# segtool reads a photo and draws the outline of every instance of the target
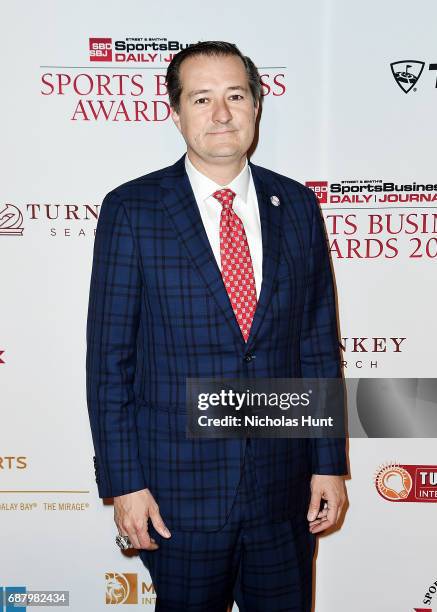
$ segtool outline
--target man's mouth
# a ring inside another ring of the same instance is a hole
[[[209,134],[215,135],[219,135],[228,133],[232,133],[236,131],[234,130],[222,130],[224,131],[213,132],[209,132]]]

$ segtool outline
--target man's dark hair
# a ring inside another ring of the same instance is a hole
[[[236,45],[228,42],[220,41],[202,41],[186,48],[177,53],[171,61],[167,69],[166,78],[167,87],[170,105],[176,112],[179,112],[182,87],[179,75],[181,63],[187,58],[200,55],[213,56],[236,56],[240,58],[244,65],[248,79],[249,87],[255,104],[261,99],[261,84],[259,72],[252,60],[248,57],[243,55]]]

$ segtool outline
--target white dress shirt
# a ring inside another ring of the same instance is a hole
[[[219,269],[221,270],[220,243],[220,237],[219,233],[222,204],[211,195],[218,189],[231,188],[236,194],[232,208],[241,220],[244,226],[251,256],[255,279],[257,299],[259,298],[262,280],[262,239],[260,219],[257,196],[250,169],[247,160],[243,169],[228,185],[219,185],[198,170],[189,159],[188,154],[185,155],[185,166],[208,238]]]

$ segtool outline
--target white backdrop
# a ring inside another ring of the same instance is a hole
[[[330,189],[389,183],[434,185],[437,181],[435,166],[437,73],[428,67],[437,61],[436,36],[437,4],[428,0],[414,6],[404,0],[349,2],[345,0],[315,0],[311,3],[247,0],[208,5],[190,1],[165,5],[134,0],[63,3],[45,0],[2,4],[3,38],[1,116],[2,175],[0,198],[0,249],[3,277],[0,322],[0,515],[1,533],[0,586],[24,586],[29,590],[69,590],[72,611],[107,611],[105,574],[117,573],[139,583],[138,609],[153,610],[150,579],[139,558],[124,556],[114,544],[113,508],[98,499],[92,464],[93,451],[85,398],[85,325],[96,215],[104,195],[118,184],[174,162],[184,151],[184,142],[167,115],[163,82],[167,52],[144,61],[90,62],[89,39],[163,38],[185,44],[208,39],[229,40],[254,59],[263,77],[265,95],[258,146],[252,160],[303,182],[321,181],[328,191],[322,206],[332,246],[339,298],[341,333],[346,342],[347,377],[436,377],[436,318],[437,204],[431,200],[437,190],[393,192],[398,201],[383,201],[389,192],[361,192],[361,200],[340,201]],[[436,509],[433,503],[393,503],[380,497],[374,483],[374,472],[384,463],[437,466],[434,439],[359,439],[350,442],[352,479],[348,484],[350,507],[341,531],[319,539],[315,612],[390,612],[437,607],[437,595],[426,599],[426,593],[437,578],[435,547],[430,544]],[[423,74],[407,94],[396,83],[389,64],[405,60],[401,71],[417,74],[423,61]],[[377,232],[377,214],[396,231],[404,223],[401,233]],[[353,338],[366,338],[354,351]],[[397,350],[391,338],[404,339]],[[417,218],[428,227],[414,229]]]

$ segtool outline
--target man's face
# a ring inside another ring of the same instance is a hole
[[[258,103],[255,107],[250,90],[244,64],[238,56],[207,56],[199,55],[184,60],[180,67],[180,79],[182,86],[179,112],[172,111],[172,118],[185,139],[192,161],[201,160],[206,163],[220,165],[239,160],[245,155],[254,138],[256,116],[258,112]]]

